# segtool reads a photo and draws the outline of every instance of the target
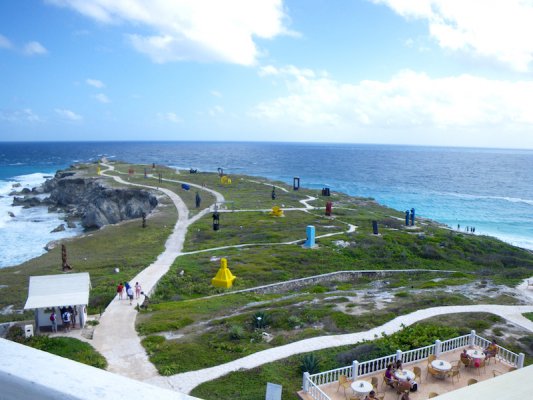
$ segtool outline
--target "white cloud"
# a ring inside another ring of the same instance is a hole
[[[87,78],[86,81],[87,84],[96,88],[104,88],[105,86],[105,85],[102,81],[95,79]]]
[[[110,102],[109,98],[104,94],[103,93],[99,93],[93,96],[93,97],[100,102],[105,104]]]
[[[59,116],[65,119],[72,121],[79,121],[83,119],[84,118],[80,115],[70,110],[66,109],[57,109],[56,107],[55,111]]]
[[[212,117],[214,117],[220,115],[224,113],[224,109],[223,107],[219,105],[215,105],[215,106],[209,109],[208,114]]]
[[[276,75],[286,83],[287,95],[257,104],[251,112],[254,117],[282,125],[314,129],[333,128],[335,132],[354,132],[361,128],[404,130],[415,128],[430,131],[446,129],[485,129],[503,132],[508,129],[524,132],[533,132],[533,113],[529,110],[533,100],[533,81],[527,80],[514,82],[493,80],[470,75],[436,78],[409,70],[401,71],[387,81],[364,80],[357,83],[342,83],[326,76],[312,77],[309,73],[294,75],[294,69],[288,69],[288,73]]]
[[[8,49],[12,48],[12,44],[9,39],[8,39],[4,36],[0,34],[0,48]]]
[[[147,55],[156,63],[185,60],[206,61],[220,61],[245,65],[253,65],[259,54],[254,38],[270,39],[282,34],[293,34],[284,25],[286,18],[283,8],[282,0],[230,0],[222,1],[200,0],[163,0],[148,2],[141,0],[84,0],[51,0],[47,2],[60,6],[71,8],[82,14],[99,22],[107,24],[125,22],[151,30],[152,35],[130,33],[127,37],[136,50]]]
[[[157,113],[157,118],[161,120],[166,121],[173,123],[180,123],[183,121],[182,120],[176,113],[172,112],[160,112],[162,113]]]
[[[8,122],[15,123],[23,122],[34,123],[42,122],[43,120],[29,108],[19,110],[0,110],[0,119]]]
[[[47,49],[38,42],[37,41],[33,41],[28,43],[24,46],[23,51],[24,54],[29,56],[38,55],[44,55],[48,53]]]
[[[211,95],[215,97],[220,97],[218,98],[222,97],[222,95],[219,91],[215,90],[212,90],[211,93]]]
[[[490,57],[510,66],[517,71],[527,71],[530,63],[533,59],[533,6],[533,2],[524,0],[411,0],[370,0],[376,3],[386,5],[403,17],[427,20],[430,34],[435,39],[441,47],[457,51],[471,52],[477,56]]]

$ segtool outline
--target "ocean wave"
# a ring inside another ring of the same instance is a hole
[[[474,200],[494,200],[505,201],[515,203],[521,203],[531,205],[533,206],[533,199],[528,199],[512,197],[504,196],[477,195],[460,193],[446,192],[439,192],[438,194],[459,198],[463,199]]]

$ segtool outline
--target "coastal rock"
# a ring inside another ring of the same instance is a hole
[[[21,187],[21,183],[14,183],[13,185],[12,183],[12,188],[14,188]]]
[[[56,227],[56,228],[51,231],[51,233],[53,233],[60,232],[65,230],[65,224],[60,224],[60,225]]]
[[[67,220],[66,223],[67,221],[67,227],[70,229],[76,228],[76,224],[71,220]]]
[[[22,206],[26,208],[33,207],[41,205],[41,201],[40,199],[36,197],[30,196],[19,197],[15,196],[13,199],[13,201],[12,205],[15,206]]]
[[[8,214],[11,218],[15,218],[15,214],[13,212],[9,211],[8,210]]]
[[[83,171],[58,171],[53,179],[47,180],[41,187],[44,192],[51,195],[42,202],[49,205],[49,210],[60,209],[67,213],[67,221],[73,219],[81,219],[81,223],[84,228],[97,228],[122,221],[141,217],[143,212],[148,215],[158,204],[157,198],[148,191],[140,189],[131,189],[111,188],[107,187],[104,180],[99,177],[95,178],[85,176]]]

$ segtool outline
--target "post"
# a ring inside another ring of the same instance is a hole
[[[378,228],[378,224],[376,220],[374,220],[372,221],[373,233],[374,235],[378,235],[379,233]]]
[[[402,354],[403,354],[401,350],[397,350],[396,353],[396,360],[400,360],[401,362],[402,358]]]
[[[524,353],[519,353],[518,358],[517,368],[523,368],[524,366],[524,361],[525,357]]]
[[[352,379],[353,381],[357,380],[358,376],[358,370],[359,362],[356,360],[355,359],[352,363]]]
[[[472,329],[469,338],[469,347],[472,348],[474,347],[475,343],[476,331]]]
[[[442,348],[442,344],[440,340],[438,338],[435,342],[435,350],[434,354],[438,357],[440,356]]]
[[[409,210],[406,210],[405,213],[405,225],[408,226],[409,226]]]
[[[300,178],[298,177],[294,177],[293,180],[293,190],[299,190],[300,184]]]
[[[303,375],[303,381],[302,388],[305,394],[306,393],[307,393],[309,389],[309,372],[304,372]]]
[[[411,210],[411,216],[410,214],[411,222],[411,226],[414,226],[415,222],[415,210],[413,207]]]

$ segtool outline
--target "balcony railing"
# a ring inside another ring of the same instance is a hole
[[[471,331],[471,333],[444,341],[436,340],[434,344],[424,347],[403,352],[399,350],[394,354],[379,358],[363,362],[353,361],[351,365],[311,375],[306,372],[303,375],[303,391],[314,399],[319,400],[330,400],[330,397],[325,394],[319,387],[320,386],[338,382],[340,375],[344,375],[353,380],[380,372],[385,370],[387,366],[397,360],[401,360],[404,365],[421,361],[428,358],[429,355],[434,354],[438,357],[441,354],[454,351],[459,348],[470,346],[477,346],[485,349],[491,342],[483,337],[477,335],[475,331]],[[496,356],[499,360],[517,368],[522,368],[524,364],[524,353],[517,354],[500,346]]]

